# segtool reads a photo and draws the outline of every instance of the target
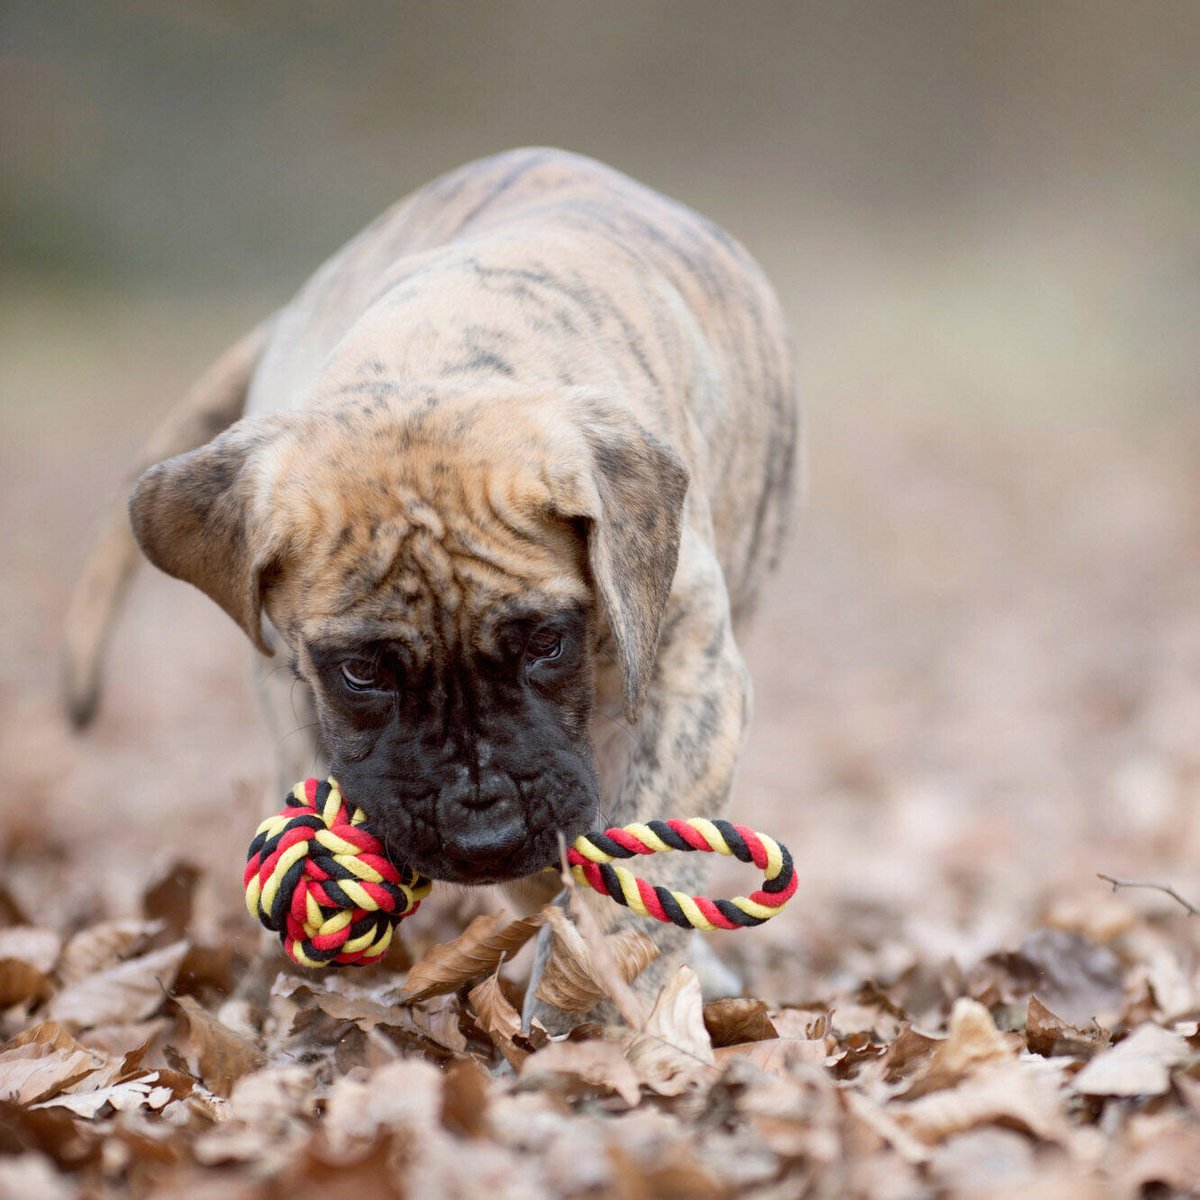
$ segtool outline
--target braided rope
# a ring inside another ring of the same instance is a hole
[[[314,967],[330,964],[364,964],[376,961],[388,948],[395,923],[417,911],[432,883],[408,867],[398,867],[388,859],[381,843],[364,828],[365,813],[348,807],[335,780],[308,779],[291,790],[284,810],[262,822],[250,847],[243,879],[247,909],[267,928],[279,933],[285,952],[297,964]]]
[[[759,925],[779,913],[798,887],[793,861],[786,847],[764,834],[721,820],[693,818],[633,824],[579,836],[567,853],[568,863],[576,881],[626,906],[639,915],[687,928],[728,930]],[[613,860],[671,851],[714,852],[753,864],[765,873],[763,886],[748,897],[722,899],[694,896],[650,884]]]
[[[346,803],[335,780],[308,779],[294,786],[284,810],[262,822],[250,847],[243,879],[247,908],[266,928],[279,933],[285,951],[294,962],[309,967],[372,963],[386,951],[396,923],[417,910],[433,884],[408,866],[398,866],[388,859],[383,845],[365,828],[366,814]],[[760,925],[781,911],[798,886],[789,850],[768,836],[726,821],[693,818],[632,824],[578,836],[566,855],[574,880],[644,916],[686,928],[729,930]],[[764,873],[763,887],[749,895],[716,900],[652,885],[614,860],[674,851],[714,852],[752,864]]]

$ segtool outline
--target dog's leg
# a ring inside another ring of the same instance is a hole
[[[601,817],[605,823],[618,825],[657,818],[698,816],[719,817],[725,812],[749,721],[751,700],[748,676],[730,624],[725,589],[715,562],[706,557],[681,567],[646,706],[631,734],[625,771]],[[592,896],[588,903],[609,932],[623,922],[632,922],[652,937],[661,953],[634,982],[634,990],[648,1004],[688,955],[695,935],[686,930],[638,916],[615,902]],[[672,853],[646,860],[645,876],[670,889],[692,894],[703,890],[710,856],[700,853]],[[535,1017],[554,1031],[570,1027],[584,1018],[567,1016],[536,999],[537,978],[532,979],[524,1013],[527,1021]]]
[[[75,728],[85,728],[98,708],[103,654],[125,591],[140,558],[127,513],[124,494],[106,513],[102,528],[74,588],[65,621],[62,701],[66,714]],[[243,414],[247,390],[267,339],[268,326],[265,322],[239,341],[213,364],[157,429],[138,456],[135,475],[157,462],[199,447],[231,425]]]

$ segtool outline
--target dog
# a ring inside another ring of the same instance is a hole
[[[313,715],[314,740],[280,763],[280,794],[320,756],[393,853],[427,876],[471,885],[501,884],[530,906],[565,840],[599,824],[724,812],[751,714],[751,689],[738,642],[779,554],[795,501],[798,415],[791,344],[776,296],[747,251],[712,222],[599,163],[561,150],[524,148],[477,161],[431,182],[385,213],[319,269],[292,302],[237,344],[211,369],[150,443],[124,519],[115,516],[84,572],[67,622],[66,705],[78,725],[96,710],[103,645],[137,554],[204,591],[239,624],[263,658],[284,655]],[[652,991],[686,953],[684,930],[645,922],[662,954],[637,982]],[[702,885],[704,855],[677,855],[656,863],[655,879],[687,892]],[[283,734],[295,726],[291,681],[260,670],[264,703]],[[638,919],[614,904],[601,905],[607,923]]]

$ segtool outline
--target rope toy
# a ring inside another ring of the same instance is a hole
[[[760,925],[780,912],[797,888],[795,869],[788,849],[768,836],[723,820],[693,819],[636,823],[578,837],[566,856],[575,880],[647,917],[686,928],[730,930]],[[765,873],[763,887],[750,896],[716,900],[674,891],[647,882],[612,860],[672,851],[714,852],[753,864]]]
[[[286,954],[302,966],[365,964],[377,961],[386,950],[396,923],[417,911],[433,883],[410,868],[390,862],[381,843],[366,829],[364,812],[348,807],[335,780],[308,779],[291,790],[284,811],[262,822],[251,845],[243,878],[247,908],[265,927],[279,933]],[[794,866],[787,848],[766,835],[726,821],[696,818],[632,824],[580,835],[566,853],[573,879],[641,915],[687,928],[729,930],[760,925],[781,911],[798,886]],[[748,897],[718,900],[671,891],[640,878],[613,860],[672,851],[714,852],[752,864],[764,873],[763,886]]]
[[[398,867],[388,859],[382,843],[364,828],[365,813],[347,805],[335,780],[321,781],[312,778],[297,784],[287,798],[287,808],[261,823],[251,844],[243,877],[247,908],[266,928],[279,933],[285,953],[297,964],[312,967],[372,963],[381,957],[390,943],[395,923],[417,911],[432,883],[408,867]]]

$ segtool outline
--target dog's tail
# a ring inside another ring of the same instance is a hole
[[[124,495],[113,503],[103,519],[101,530],[73,590],[65,622],[62,702],[67,718],[77,730],[88,726],[99,706],[104,652],[131,578],[139,562],[139,553],[129,522]],[[163,460],[205,444],[243,416],[248,388],[266,343],[270,323],[264,322],[231,347],[208,369],[154,433],[138,457],[136,474]]]

